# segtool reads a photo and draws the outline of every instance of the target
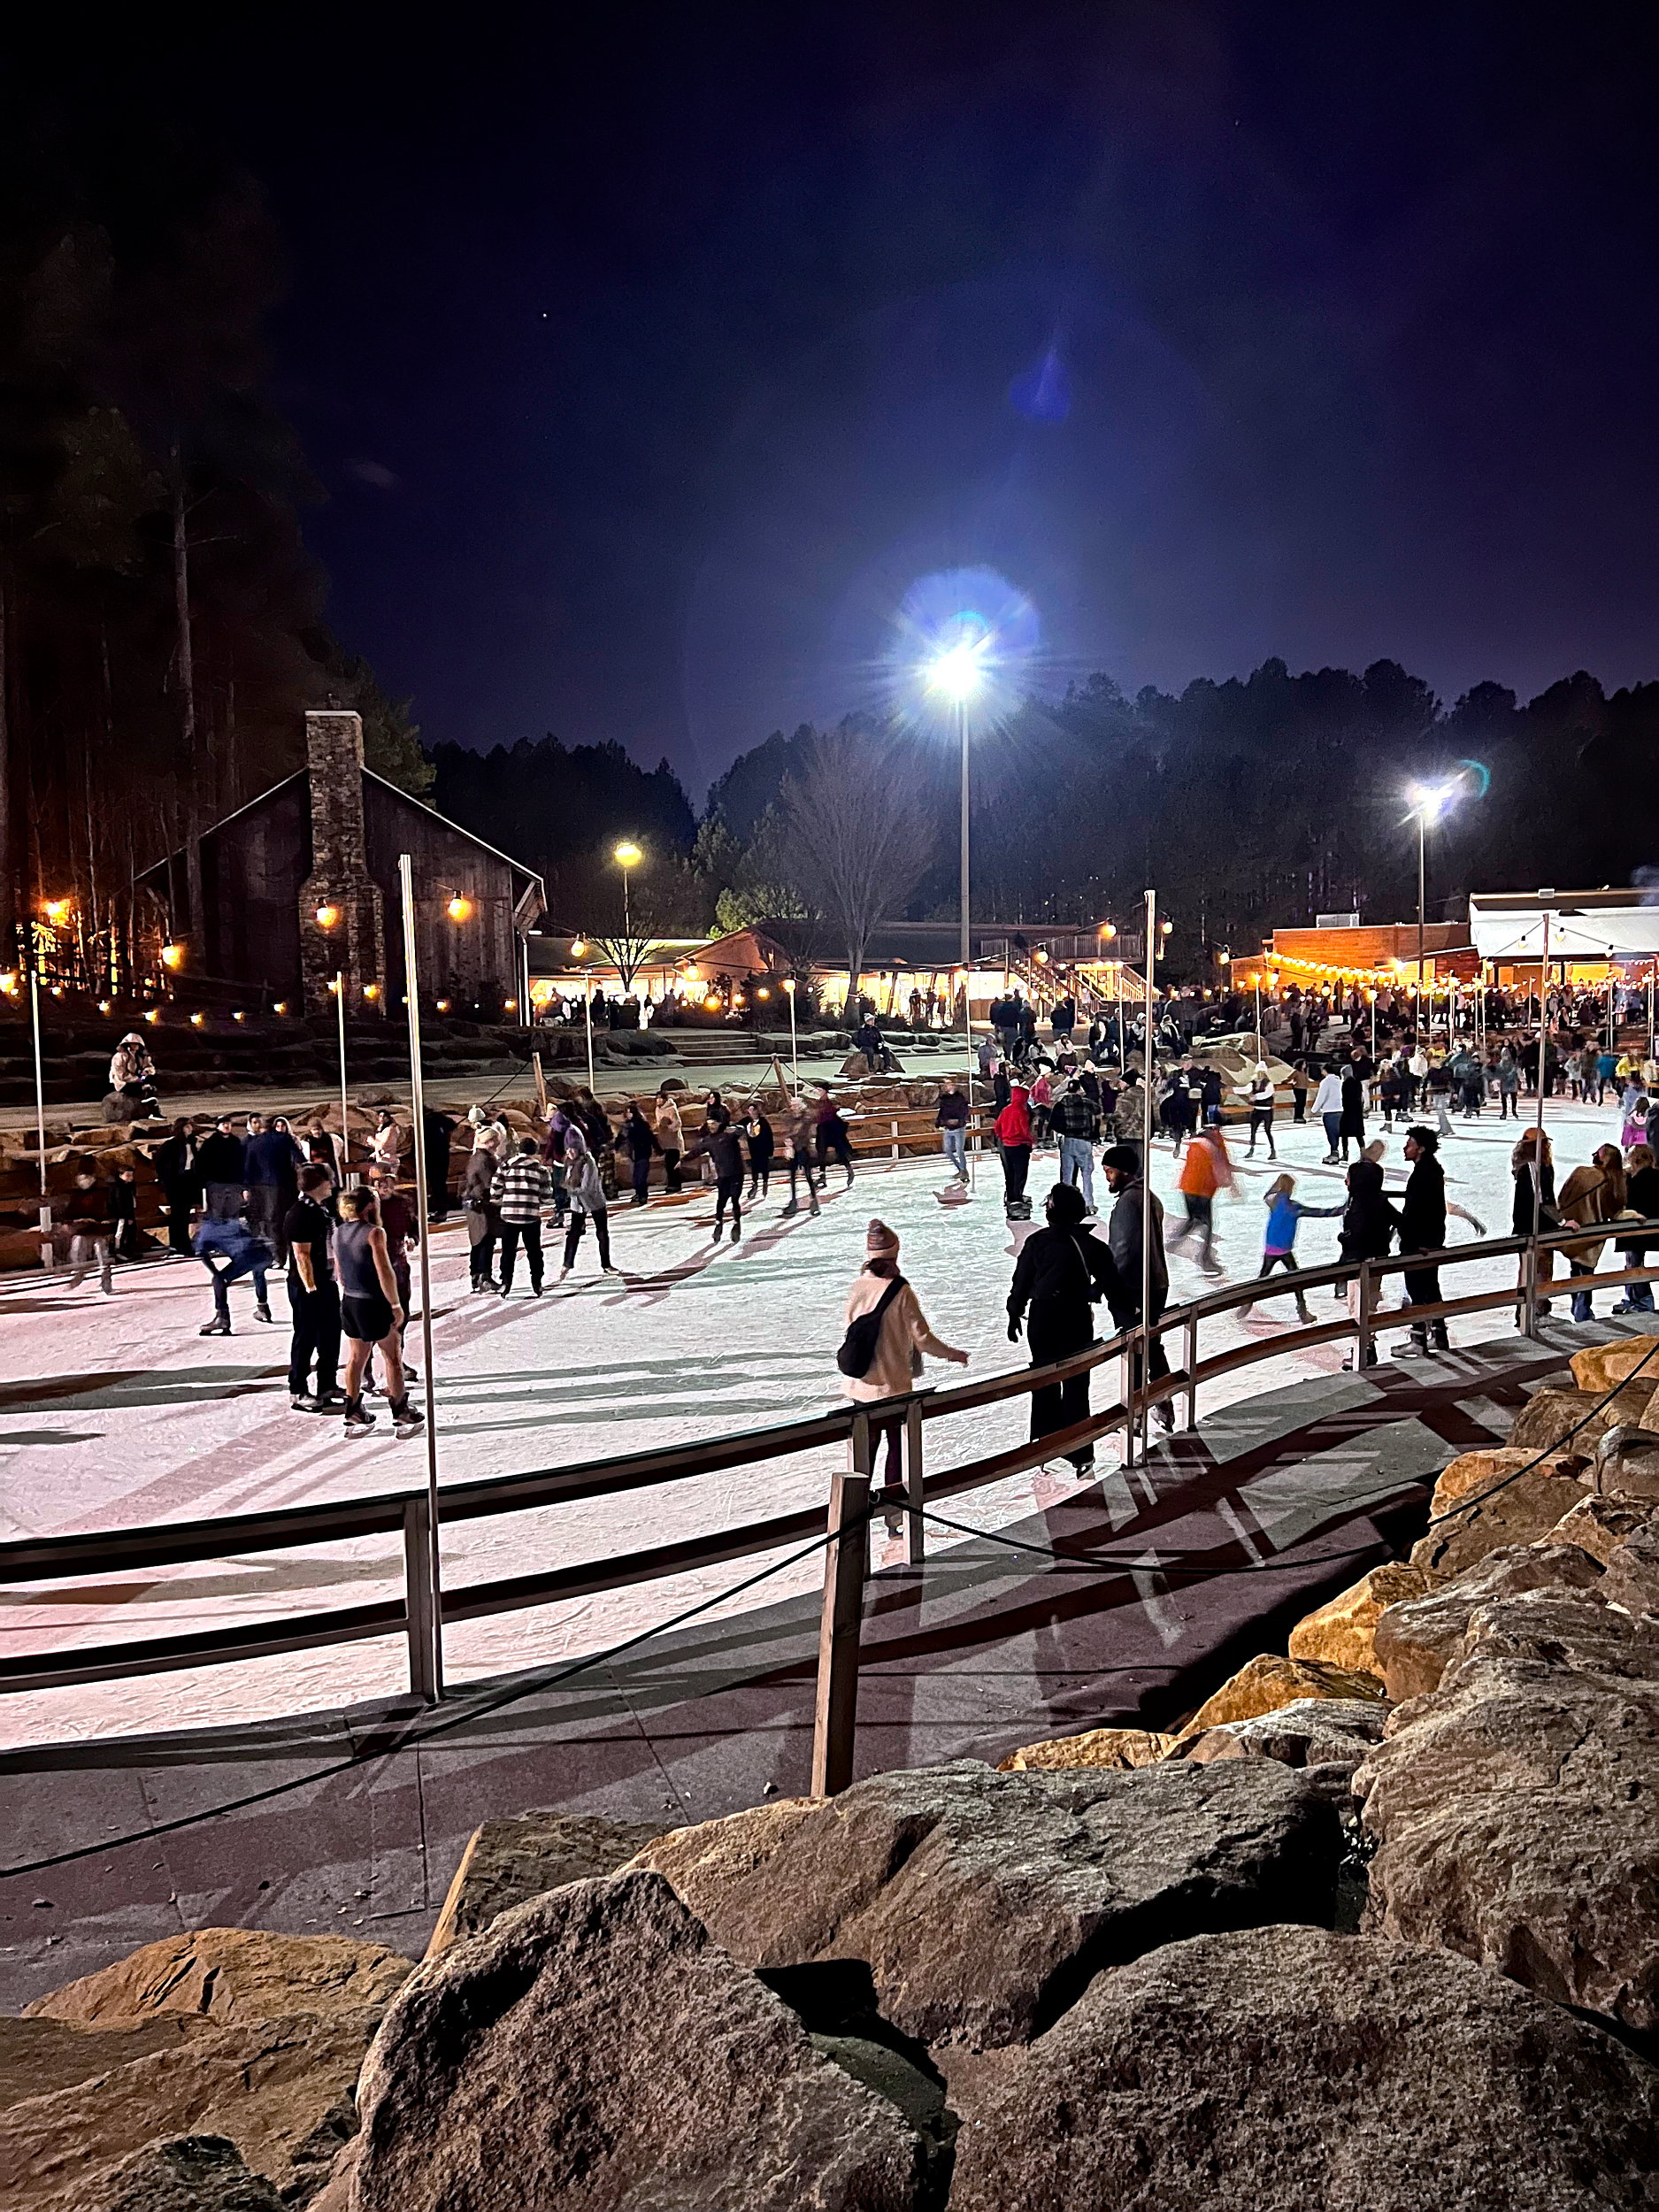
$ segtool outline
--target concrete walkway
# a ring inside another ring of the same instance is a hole
[[[181,1926],[230,1923],[303,1932],[343,1928],[419,1955],[469,1832],[480,1820],[541,1805],[680,1824],[805,1788],[810,1752],[817,1601],[797,1594],[721,1618],[663,1630],[618,1657],[474,1682],[430,1713],[393,1698],[263,1724],[21,1749],[0,1757],[0,1827],[6,1868],[93,1846],[69,1864],[0,1876],[0,2008],[15,2009],[35,1994]],[[1245,1657],[1281,1642],[1294,1620],[1418,1532],[1432,1476],[1455,1452],[1502,1438],[1517,1405],[1578,1346],[1621,1333],[1621,1322],[1552,1325],[1543,1345],[1510,1334],[1411,1366],[1317,1377],[1225,1408],[1161,1448],[1147,1469],[1065,1486],[1022,1520],[950,1545],[920,1571],[890,1567],[873,1578],[867,1601],[857,1749],[860,1771],[970,1755],[994,1760],[1031,1738],[1112,1722],[1164,1725],[1186,1713]],[[1131,1571],[1079,1571],[1010,1547],[1145,1554]],[[1202,1578],[1160,1572],[1175,1557],[1202,1565]]]

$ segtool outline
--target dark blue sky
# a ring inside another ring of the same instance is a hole
[[[1038,607],[1048,684],[1103,668],[1129,687],[1241,672],[1271,653],[1299,665],[1398,657],[1449,695],[1486,676],[1528,691],[1581,665],[1613,684],[1657,673],[1659,214],[1653,36],[1625,10],[865,4],[541,12],[443,19],[441,42],[356,30],[269,64],[246,50],[231,120],[290,241],[293,290],[273,326],[273,382],[331,495],[307,528],[333,579],[334,626],[416,710],[428,740],[619,739],[648,764],[665,752],[698,795],[732,757],[780,725],[833,718],[868,699],[898,602],[930,569],[994,565]]]

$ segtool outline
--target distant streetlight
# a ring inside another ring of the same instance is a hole
[[[622,872],[625,920],[624,938],[631,943],[632,936],[629,880],[632,870],[642,862],[644,856],[642,849],[631,840],[624,840],[613,849],[612,857]]]
[[[326,932],[334,930],[341,919],[341,912],[337,905],[326,902],[315,909],[315,919],[319,927]]]
[[[1425,841],[1427,826],[1440,819],[1463,791],[1461,777],[1438,786],[1413,783],[1404,795],[1417,825],[1418,871],[1417,895],[1417,1029],[1422,1031],[1422,1002],[1425,955]]]
[[[960,910],[959,957],[964,974],[964,1046],[967,1098],[972,1099],[973,1059],[972,1033],[971,857],[970,705],[984,693],[988,673],[985,657],[994,643],[990,633],[964,637],[935,652],[926,665],[926,690],[949,704],[956,720],[960,758],[959,894]]]

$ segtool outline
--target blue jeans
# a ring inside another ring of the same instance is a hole
[[[1334,1156],[1339,1151],[1340,1137],[1341,1117],[1340,1113],[1324,1113],[1322,1118],[1327,1139],[1328,1155]]]
[[[1592,1296],[1589,1291],[1574,1289],[1571,1297],[1571,1313],[1574,1322],[1587,1322],[1594,1317]],[[1575,1280],[1590,1279],[1594,1271],[1570,1259],[1568,1263],[1570,1278]]]
[[[941,1134],[944,1156],[962,1179],[966,1179],[967,1173],[965,1156],[966,1131],[964,1127],[944,1126],[941,1130]]]
[[[1063,1134],[1059,1141],[1059,1166],[1061,1182],[1069,1184],[1080,1183],[1088,1210],[1094,1212],[1093,1171],[1094,1161],[1093,1147],[1088,1140]]]
[[[257,1260],[246,1252],[225,1267],[215,1266],[210,1258],[207,1262],[211,1278],[216,1317],[229,1321],[228,1287],[230,1283],[252,1274],[257,1301],[261,1306],[267,1303],[267,1257],[261,1247],[261,1256]]]

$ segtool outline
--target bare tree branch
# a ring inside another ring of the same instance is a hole
[[[844,727],[818,738],[803,765],[787,779],[781,792],[783,860],[795,889],[834,928],[847,956],[850,998],[856,994],[869,938],[880,922],[902,905],[930,864],[931,833],[913,762],[896,741]]]

